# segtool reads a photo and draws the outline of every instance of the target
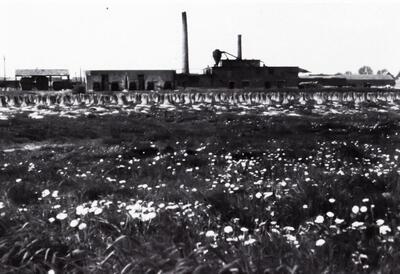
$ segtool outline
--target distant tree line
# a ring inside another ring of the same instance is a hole
[[[358,74],[365,75],[369,75],[374,74],[374,72],[370,66],[365,66],[367,65],[363,66],[358,70]],[[392,75],[387,69],[381,69],[376,72],[377,75],[385,75],[389,74]],[[343,74],[347,75],[351,75],[354,73],[351,71],[347,71]],[[394,77],[397,79],[399,79],[400,77],[400,72]],[[341,74],[342,73],[337,73],[337,75]]]

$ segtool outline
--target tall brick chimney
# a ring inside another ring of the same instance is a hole
[[[238,48],[237,57],[240,61],[242,58],[242,39],[241,39],[242,37],[240,33],[238,36]]]
[[[188,38],[187,21],[186,12],[182,12],[182,16],[183,34],[183,67],[182,72],[185,74],[189,74],[189,55],[188,42]]]

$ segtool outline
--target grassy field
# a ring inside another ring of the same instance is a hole
[[[341,114],[290,116],[267,116],[188,110],[169,112],[160,110],[149,114],[141,113],[102,116],[88,115],[75,119],[52,116],[35,120],[22,113],[0,123],[0,273],[66,273],[230,273],[400,273],[399,157],[400,153],[399,118],[398,114],[365,111],[350,115]]]

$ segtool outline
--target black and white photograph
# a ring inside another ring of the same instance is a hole
[[[390,0],[56,0],[0,0],[0,273],[75,274],[95,273],[142,274],[292,274],[400,273],[400,1]]]

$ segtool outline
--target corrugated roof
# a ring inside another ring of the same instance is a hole
[[[17,69],[15,73],[16,76],[67,76],[69,75],[69,71],[66,69]]]
[[[388,74],[383,75],[373,74],[354,74],[352,75],[342,75],[348,80],[394,80],[393,76],[392,76]]]
[[[310,74],[306,75],[300,75],[299,78],[302,79],[345,79],[344,75],[337,75],[319,74]]]

